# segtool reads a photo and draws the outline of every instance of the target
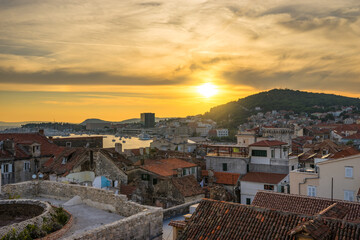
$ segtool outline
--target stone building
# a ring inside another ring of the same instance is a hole
[[[2,184],[14,183],[31,180],[33,175],[38,173],[38,171],[45,162],[61,151],[61,148],[51,142],[41,133],[12,133],[7,134],[0,134],[0,160]]]
[[[84,137],[64,138],[50,138],[51,141],[57,145],[63,147],[77,147],[96,148],[103,148],[103,137],[101,136],[94,136],[90,137]]]

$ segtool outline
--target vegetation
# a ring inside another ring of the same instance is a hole
[[[77,131],[81,131],[85,130],[85,126],[79,125],[80,124],[75,124],[60,122],[44,122],[42,123],[30,123],[23,125],[22,124],[22,128],[30,128],[49,129],[53,129],[61,131],[64,130],[71,129]]]
[[[360,109],[360,99],[340,96],[331,94],[314,93],[301,91],[297,91],[286,89],[274,89],[269,91],[256,94],[222,105],[214,107],[208,112],[203,115],[203,118],[211,119],[217,122],[219,126],[236,129],[238,125],[246,122],[248,117],[258,112],[255,108],[259,107],[261,112],[266,112],[274,110],[280,111],[281,110],[293,111],[295,113],[309,113],[334,111],[338,109],[342,106],[354,106]]]
[[[11,231],[1,238],[1,240],[30,240],[40,238],[45,236],[53,232],[60,230],[67,222],[69,218],[68,214],[62,209],[64,208],[55,208],[55,213],[51,215],[51,219],[43,218],[43,224],[40,228],[39,226],[30,224],[26,226],[26,228],[22,231],[18,233],[17,233],[15,229],[12,229]]]

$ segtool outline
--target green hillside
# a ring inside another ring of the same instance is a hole
[[[220,126],[232,128],[236,128],[240,124],[246,122],[246,119],[257,112],[254,108],[261,107],[261,112],[265,112],[275,110],[291,110],[296,113],[307,112],[305,113],[321,112],[334,111],[338,109],[342,106],[355,106],[360,108],[360,98],[353,98],[330,94],[315,93],[285,89],[274,89],[269,91],[259,93],[225,104],[214,107],[208,112],[203,115],[204,118],[211,119],[217,122]]]

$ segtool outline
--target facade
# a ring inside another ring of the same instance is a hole
[[[296,194],[320,197],[342,200],[353,201],[359,201],[360,175],[360,154],[350,156],[336,159],[331,159],[317,163],[317,171],[303,171],[300,169],[290,172],[290,189],[291,193]]]
[[[219,138],[224,137],[228,137],[229,135],[228,129],[216,129],[216,131],[217,137],[221,137]]]
[[[15,133],[13,134],[0,134],[0,155],[1,177],[1,183],[3,184],[16,183],[31,180],[33,175],[37,175],[39,170],[43,164],[62,149],[50,141],[42,134],[38,133]]]
[[[252,172],[263,172],[274,173],[289,174],[289,147],[287,143],[275,140],[262,140],[264,141],[257,142],[249,145],[250,162],[249,171]]]
[[[253,201],[254,198],[258,191],[263,190],[278,192],[283,192],[287,191],[287,186],[289,182],[287,174],[266,173],[260,172],[250,172],[240,179],[241,197],[241,202],[239,203],[250,205]]]
[[[143,127],[148,128],[153,128],[155,125],[155,113],[141,113],[141,125],[142,123]]]

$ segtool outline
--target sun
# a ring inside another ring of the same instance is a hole
[[[203,96],[207,98],[211,97],[217,94],[218,90],[216,86],[210,83],[205,83],[205,84],[198,86],[197,89],[198,93],[199,93]]]

